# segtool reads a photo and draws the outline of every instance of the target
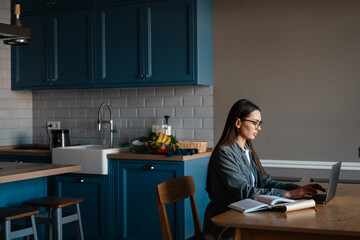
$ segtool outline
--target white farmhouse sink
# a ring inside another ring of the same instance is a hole
[[[129,151],[129,148],[110,148],[104,145],[81,145],[77,146],[52,148],[52,163],[57,164],[80,164],[82,169],[76,173],[97,174],[108,175],[108,161],[106,155],[112,153],[126,152]]]

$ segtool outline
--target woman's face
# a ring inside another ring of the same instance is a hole
[[[246,117],[243,119],[237,119],[236,123],[236,127],[239,128],[239,136],[244,139],[247,140],[254,140],[256,136],[261,129],[259,125],[261,121],[261,114],[259,110],[255,110]]]

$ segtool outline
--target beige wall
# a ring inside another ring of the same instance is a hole
[[[218,141],[229,109],[234,102],[241,98],[247,98],[259,105],[262,110],[264,125],[261,133],[254,142],[260,158],[265,159],[344,161],[359,161],[358,150],[360,142],[360,1],[354,0],[229,0],[213,0],[214,64],[214,145]]]

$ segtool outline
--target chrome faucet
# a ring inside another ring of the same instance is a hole
[[[101,131],[102,124],[105,123],[109,123],[110,125],[110,148],[113,148],[114,146],[114,132],[117,132],[114,129],[113,119],[112,110],[109,104],[105,102],[101,104],[98,111],[98,130]],[[110,114],[110,120],[102,120],[101,117],[102,110],[104,106],[108,107]]]

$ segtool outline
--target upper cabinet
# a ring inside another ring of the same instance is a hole
[[[89,1],[86,8],[84,4],[85,0],[78,1],[62,0],[56,0],[54,4],[43,4],[44,0],[27,0],[28,4],[33,2],[34,6],[28,7],[22,19],[22,25],[32,28],[32,38],[29,46],[19,46],[13,47],[12,70],[12,89],[54,89],[77,88],[130,87],[143,86],[208,85],[212,85],[212,5],[211,0],[177,0],[145,1],[105,0]]]
[[[20,1],[21,7],[21,12],[26,14],[29,13],[34,12],[54,10],[63,9],[69,9],[75,7],[88,6],[92,5],[94,1],[92,0],[23,0],[25,1]],[[14,0],[11,1],[14,2]]]
[[[26,26],[32,28],[32,38],[29,45],[19,47],[19,46],[12,48],[12,89],[37,89],[74,88],[91,87],[93,84],[93,18],[92,10],[81,10],[61,12],[50,14],[24,15],[22,19]]]

